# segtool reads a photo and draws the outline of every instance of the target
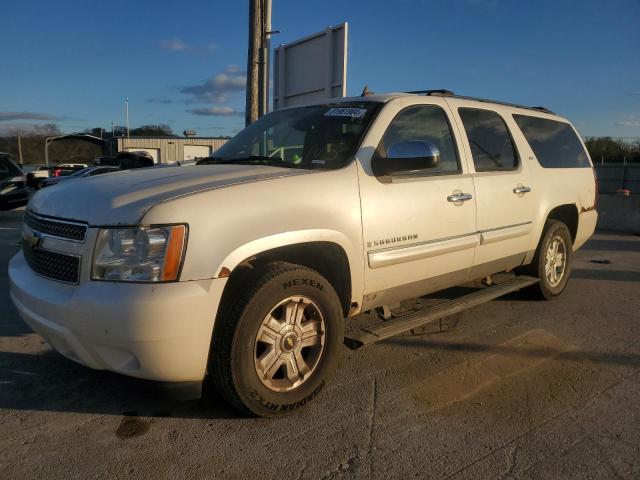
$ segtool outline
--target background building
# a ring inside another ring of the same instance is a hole
[[[172,163],[179,160],[186,160],[205,157],[209,156],[229,139],[228,137],[192,137],[188,138],[172,137],[117,137],[113,139],[112,151],[114,154],[121,151],[144,151],[150,154],[156,163]]]

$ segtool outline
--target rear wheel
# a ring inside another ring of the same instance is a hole
[[[558,220],[547,220],[542,237],[534,256],[532,263],[526,267],[522,272],[539,278],[540,282],[527,290],[535,298],[549,300],[561,294],[564,290],[568,282],[571,270],[572,254],[572,241],[570,233],[566,225]]]
[[[308,268],[283,262],[277,262],[266,266],[253,280],[251,285],[232,307],[217,320],[209,363],[209,379],[221,395],[233,406],[249,414],[260,416],[277,416],[297,409],[309,402],[320,392],[335,369],[343,340],[343,314],[337,294],[327,280],[318,273]]]

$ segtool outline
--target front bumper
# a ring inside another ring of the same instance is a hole
[[[167,382],[185,382],[200,381],[204,378],[215,317],[226,279],[217,279],[155,284],[120,283],[87,281],[77,285],[69,285],[40,277],[33,272],[21,252],[14,256],[9,265],[10,295],[20,315],[31,328],[43,336],[49,345],[68,358],[94,369],[107,370],[139,378]]]

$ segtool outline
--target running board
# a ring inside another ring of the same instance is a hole
[[[538,283],[540,279],[528,276],[518,276],[508,280],[479,290],[475,292],[414,312],[409,313],[381,323],[352,332],[345,336],[344,344],[354,351],[362,347],[397,335],[407,331],[487,302],[507,294]]]

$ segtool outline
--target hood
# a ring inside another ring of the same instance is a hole
[[[237,184],[311,173],[313,171],[265,166],[243,165],[201,165],[178,167],[159,167],[131,170],[94,176],[57,184],[38,191],[29,202],[28,208],[36,213],[60,218],[86,222],[93,226],[108,225],[136,225],[147,211],[155,205],[179,197],[203,191],[232,186]]]

